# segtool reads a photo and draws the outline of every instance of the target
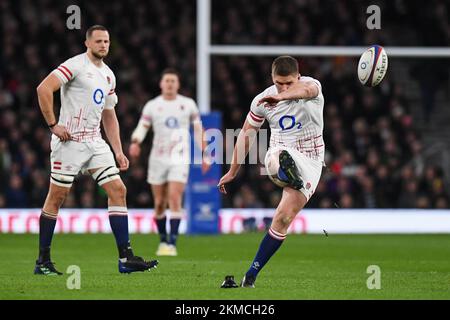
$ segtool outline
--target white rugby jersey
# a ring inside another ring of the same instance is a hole
[[[67,60],[52,72],[59,78],[62,84],[61,90],[61,109],[58,124],[66,127],[72,138],[72,140],[80,142],[92,141],[102,139],[100,131],[100,126],[103,109],[112,109],[116,105],[118,100],[115,90],[116,80],[113,72],[106,64],[102,62],[102,66],[98,67],[92,63],[86,53],[82,53]]]
[[[319,92],[318,97],[311,99],[286,100],[279,102],[274,108],[265,107],[264,104],[257,106],[258,101],[265,96],[279,94],[275,85],[271,86],[255,97],[251,104],[251,109],[247,116],[247,120],[252,126],[259,127],[267,120],[271,130],[270,147],[281,146],[293,148],[303,153],[308,157],[324,162],[325,147],[323,137],[323,115],[324,99],[320,82],[314,78],[302,76],[299,81],[312,81],[319,87]]]
[[[199,122],[200,118],[199,111],[196,104],[193,99],[187,97],[182,95],[177,95],[174,100],[165,100],[161,95],[148,101],[143,109],[140,121],[149,126],[153,126],[154,135],[152,148],[150,156],[151,159],[167,159],[176,157],[180,157],[185,160],[189,161],[190,147],[189,131],[191,123]]]

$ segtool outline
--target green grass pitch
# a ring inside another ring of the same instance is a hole
[[[112,235],[55,235],[51,255],[59,270],[65,272],[69,265],[78,265],[81,270],[81,290],[69,290],[66,286],[69,274],[58,277],[33,276],[32,272],[37,252],[38,235],[22,235],[0,234],[0,299],[194,299],[275,299],[295,300],[300,299],[450,299],[450,235],[329,235],[289,235],[281,248],[258,276],[255,289],[240,288],[232,289],[221,289],[220,285],[225,275],[231,274],[239,281],[251,262],[264,234],[255,234],[204,236],[179,236],[179,257],[162,257],[158,268],[149,272],[124,275],[118,273],[115,243]],[[131,235],[135,253],[146,258],[153,257],[157,244],[157,235]],[[369,276],[366,269],[370,265],[378,265],[381,270],[381,289],[368,290],[366,283]]]

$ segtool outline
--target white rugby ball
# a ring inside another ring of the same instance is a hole
[[[361,56],[358,65],[358,76],[359,80],[363,85],[371,87],[377,86],[383,79],[386,74],[388,66],[388,58],[386,52],[382,46],[374,45],[367,49]]]

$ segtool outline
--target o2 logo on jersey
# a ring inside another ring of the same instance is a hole
[[[102,90],[100,89],[96,89],[93,94],[93,101],[98,105],[102,104],[104,100],[104,94]]]
[[[295,116],[291,115],[285,115],[279,119],[279,125],[282,130],[282,131],[289,130],[295,127],[297,128],[295,129],[301,129],[302,127],[302,125],[300,121],[297,122]]]
[[[178,119],[174,117],[168,117],[165,122],[165,124],[167,127],[172,129],[180,127],[179,126]]]

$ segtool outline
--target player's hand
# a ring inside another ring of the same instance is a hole
[[[49,130],[54,134],[63,142],[71,140],[71,136],[70,134],[65,127],[66,126],[59,125],[55,125]]]
[[[212,162],[210,158],[206,156],[203,156],[202,161],[202,169],[201,167],[202,173],[203,175],[207,173],[210,169],[212,164]]]
[[[227,194],[227,192],[225,188],[225,184],[230,182],[233,181],[236,175],[231,173],[229,170],[220,180],[217,186],[219,187],[219,191],[224,194]]]
[[[137,158],[139,157],[141,152],[141,148],[139,144],[136,142],[134,142],[130,145],[129,150],[129,154],[131,158]]]
[[[116,159],[119,165],[119,169],[120,171],[124,171],[128,169],[129,167],[129,161],[126,156],[122,153],[118,153],[117,155],[116,153]]]
[[[281,97],[278,95],[269,95],[259,100],[257,104],[258,106],[264,103],[265,103],[265,107],[273,108],[274,107],[281,101],[282,101]]]

